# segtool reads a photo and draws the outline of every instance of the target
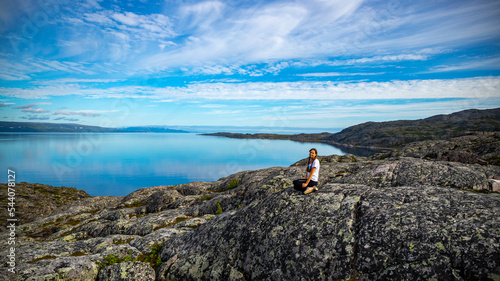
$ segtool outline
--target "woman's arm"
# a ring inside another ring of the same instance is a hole
[[[310,172],[306,182],[302,184],[303,189],[304,188],[307,187],[307,186],[309,183],[313,175],[316,168],[317,167],[313,167]]]

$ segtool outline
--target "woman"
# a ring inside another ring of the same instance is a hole
[[[309,152],[309,157],[307,166],[306,171],[306,178],[302,179],[295,180],[293,183],[296,190],[303,191],[305,195],[314,191],[318,191],[317,185],[318,183],[320,164],[317,158],[317,150],[313,147]]]

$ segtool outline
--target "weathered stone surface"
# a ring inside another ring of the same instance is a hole
[[[15,198],[16,208],[16,218],[23,224],[31,222],[39,218],[45,217],[53,212],[59,207],[81,199],[90,197],[85,191],[74,188],[62,187],[56,187],[35,183],[19,182],[21,183],[16,183],[16,194]],[[7,210],[7,200],[0,200],[0,210]],[[0,220],[4,222],[7,220],[8,212],[4,211],[0,213]],[[6,199],[8,185],[1,182],[0,189],[5,191],[5,197]],[[6,229],[4,224],[0,224],[0,232],[5,231]]]
[[[399,158],[386,161],[365,162],[360,165],[352,165],[346,166],[344,171],[349,171],[344,175],[331,180],[329,182],[347,183],[364,184],[375,187],[398,186],[433,185],[444,187],[477,190],[490,190],[487,177],[490,173],[500,173],[500,169],[484,167],[477,165],[466,165],[459,163],[426,161],[412,158]]]
[[[491,184],[491,190],[495,192],[500,192],[500,181],[496,180],[494,181],[492,181]]]
[[[97,280],[100,281],[125,281],[129,280],[154,281],[155,279],[155,272],[148,263],[138,262],[128,262],[120,263],[108,266],[100,270]]]
[[[39,280],[95,280],[99,270],[98,266],[91,257],[63,257],[52,259],[48,258],[34,263],[32,267],[23,267],[15,274],[14,278],[9,277],[9,275],[4,275],[5,280],[28,280],[32,281]]]
[[[392,152],[380,154],[374,158],[402,156],[417,158],[433,159],[441,161],[459,162],[469,164],[487,164],[500,165],[500,132],[486,132],[473,135],[459,137],[443,140],[435,140],[415,142],[406,145],[400,149]]]
[[[176,261],[169,265],[168,270],[161,270],[164,279],[190,280],[226,280],[236,275],[248,280],[343,280],[351,278],[358,280],[428,280],[432,278],[443,280],[477,280],[498,277],[500,273],[499,266],[500,220],[493,214],[500,211],[500,195],[481,194],[436,187],[424,187],[376,188],[359,185],[334,185],[326,186],[310,196],[304,196],[291,189],[284,190],[240,210],[228,212],[184,235],[174,237],[163,245],[162,260],[167,261],[176,256]]]
[[[304,176],[304,159],[291,166],[240,172],[213,182],[198,182],[182,185],[144,188],[123,197],[98,197],[86,198],[60,207],[50,215],[20,226],[16,234],[16,275],[2,274],[0,280],[37,280],[110,279],[135,280],[152,277],[158,280],[344,280],[350,278],[361,280],[486,280],[499,277],[500,236],[499,229],[500,193],[476,193],[471,191],[491,191],[500,173],[500,166],[471,164],[406,157],[361,157],[332,155],[321,157],[320,191],[306,196],[291,189],[293,180]],[[4,272],[8,267],[8,231],[0,234],[0,261]],[[142,263],[161,244],[161,266],[154,271],[150,264]],[[104,262],[111,259],[117,263],[111,264]]]

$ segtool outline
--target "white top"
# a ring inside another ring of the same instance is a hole
[[[311,181],[315,181],[317,182],[319,178],[319,175],[320,163],[318,159],[315,159],[312,164],[309,164],[308,165],[309,168],[309,165],[312,165],[311,169],[315,167],[316,168],[312,176]],[[306,177],[309,178],[310,173],[308,171]]]

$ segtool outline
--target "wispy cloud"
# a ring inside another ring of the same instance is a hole
[[[423,73],[429,73],[448,72],[452,71],[473,70],[500,70],[500,56],[496,57],[488,58],[472,58],[468,59],[464,62],[457,63],[452,65],[440,65],[433,67],[429,70]]]
[[[342,73],[338,72],[326,72],[321,73],[311,73],[297,74],[298,76],[309,77],[328,77],[347,76],[366,76],[379,75],[384,74],[384,72],[370,73],[358,73],[346,72]]]
[[[75,122],[80,121],[80,119],[72,118],[63,117],[60,117],[52,119],[55,121],[62,121]]]
[[[50,116],[45,115],[41,116],[37,115],[31,115],[27,116],[23,116],[18,118],[28,120],[30,121],[35,120],[50,120]]]
[[[53,115],[59,115],[78,116],[93,117],[97,117],[102,115],[102,113],[108,112],[110,111],[106,111],[88,110],[81,110],[75,111],[63,110],[59,110],[55,112],[54,111]]]
[[[23,109],[22,112],[35,113],[46,113],[50,112],[50,111],[40,108],[25,108],[27,109]]]
[[[36,102],[38,103],[33,103],[21,106],[15,107],[13,108],[16,109],[25,109],[38,107],[40,105],[48,105],[53,103],[47,102]]]
[[[134,98],[147,99],[157,102],[171,102],[183,100],[207,99],[214,100],[300,100],[304,99],[327,100],[362,99],[370,100],[387,99],[456,98],[484,97],[496,97],[500,91],[500,77],[476,77],[450,80],[446,79],[408,80],[398,80],[383,82],[341,82],[319,81],[277,82],[218,83],[195,83],[180,87],[155,87],[143,86],[113,87],[97,89],[63,85],[50,87],[46,86],[36,87],[30,89],[0,88],[0,94],[20,98],[46,98],[65,95],[78,95],[84,97],[96,99],[105,98]]]
[[[44,109],[37,107],[40,105],[45,105],[52,104],[49,102],[36,102],[38,103],[33,103],[21,106],[15,107],[12,109],[21,109],[22,113],[23,112],[38,114],[42,114],[50,112],[49,110]],[[30,115],[33,116],[35,115]]]

